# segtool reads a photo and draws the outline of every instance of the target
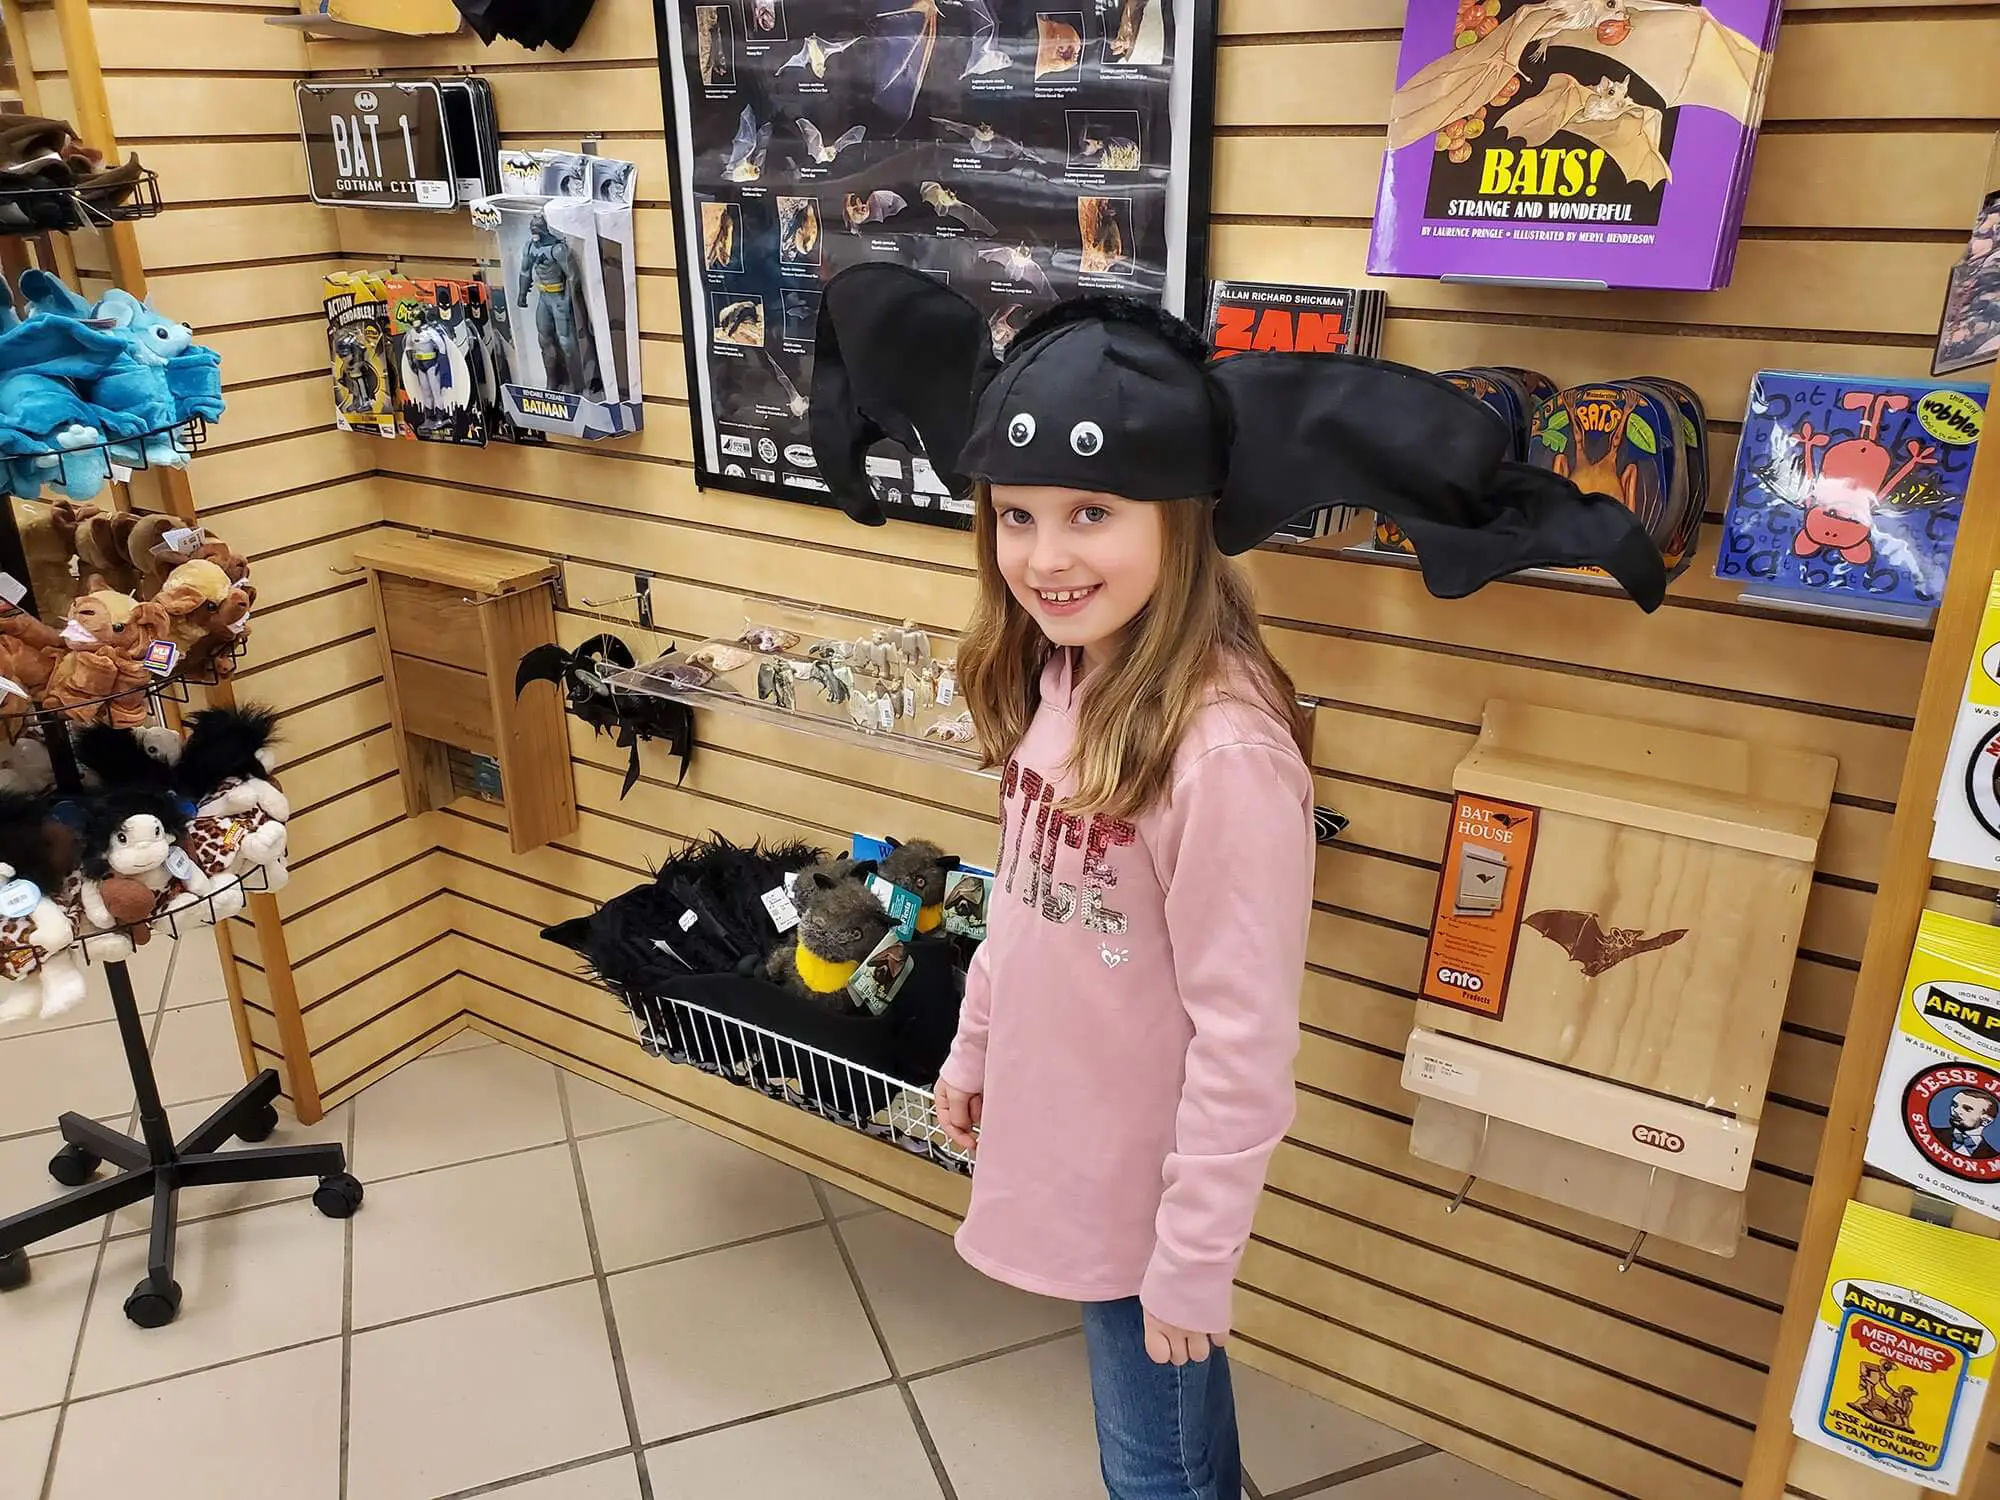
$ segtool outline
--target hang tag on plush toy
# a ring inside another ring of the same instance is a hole
[[[31,697],[21,685],[9,678],[0,675],[0,696],[4,696],[9,694],[26,698]]]
[[[4,600],[10,606],[19,607],[27,594],[25,586],[11,575],[0,571],[0,600]]]
[[[171,675],[178,661],[179,647],[174,641],[160,638],[150,644],[143,658],[143,664],[148,671],[163,678]]]
[[[869,888],[897,925],[894,935],[906,941],[914,937],[919,914],[922,908],[922,901],[919,895],[876,875],[869,879]]]
[[[786,933],[799,925],[800,915],[785,886],[781,885],[763,893],[761,899],[778,933]]]
[[[205,531],[201,528],[173,528],[164,533],[161,542],[148,549],[152,555],[168,562],[177,562],[195,556],[206,540]]]
[[[75,620],[68,620],[60,633],[63,640],[73,646],[87,648],[98,646],[100,643],[92,633]]]
[[[170,850],[165,861],[165,867],[171,876],[185,884],[199,879],[199,871],[185,851],[177,846]]]
[[[955,675],[952,663],[943,663],[936,687],[936,701],[940,707],[950,707],[956,693]]]
[[[0,918],[13,920],[27,918],[34,912],[43,897],[40,888],[33,882],[23,878],[14,878],[0,885]]]

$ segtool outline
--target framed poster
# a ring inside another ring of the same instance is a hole
[[[831,504],[810,450],[808,420],[819,287],[841,269],[866,260],[899,260],[943,281],[985,310],[998,347],[1046,305],[1088,291],[1138,297],[1199,319],[1204,271],[1214,64],[1214,0],[663,0],[656,10],[683,301],[684,335],[698,483],[777,498]],[[885,441],[868,463],[884,508],[895,518],[966,527],[971,502],[954,500],[923,460]]]

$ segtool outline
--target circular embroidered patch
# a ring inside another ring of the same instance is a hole
[[[1955,1063],[1928,1068],[1911,1079],[1904,1092],[1901,1116],[1911,1141],[1926,1158],[1944,1172],[1965,1182],[1982,1183],[2000,1182],[2000,1073],[1975,1065]]]

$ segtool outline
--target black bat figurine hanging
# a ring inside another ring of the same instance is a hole
[[[636,664],[628,646],[616,635],[602,634],[589,639],[573,653],[552,642],[529,650],[517,665],[516,698],[534,681],[554,682],[564,693],[566,710],[599,733],[612,733],[617,745],[630,753],[620,795],[622,799],[637,781],[640,769],[638,745],[641,740],[659,740],[680,763],[679,780],[684,780],[694,743],[692,712],[686,704],[641,693],[618,691],[609,680],[613,674]]]

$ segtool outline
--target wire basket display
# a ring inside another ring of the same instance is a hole
[[[0,234],[29,235],[51,232],[72,232],[155,217],[163,210],[156,172],[142,168],[136,177],[113,184],[86,182],[77,185],[10,187],[0,191]]]
[[[639,1044],[650,1055],[696,1068],[929,1159],[948,1170],[970,1175],[973,1160],[949,1142],[936,1120],[930,1089],[864,1066],[754,1024],[680,998],[629,994],[624,996]]]

